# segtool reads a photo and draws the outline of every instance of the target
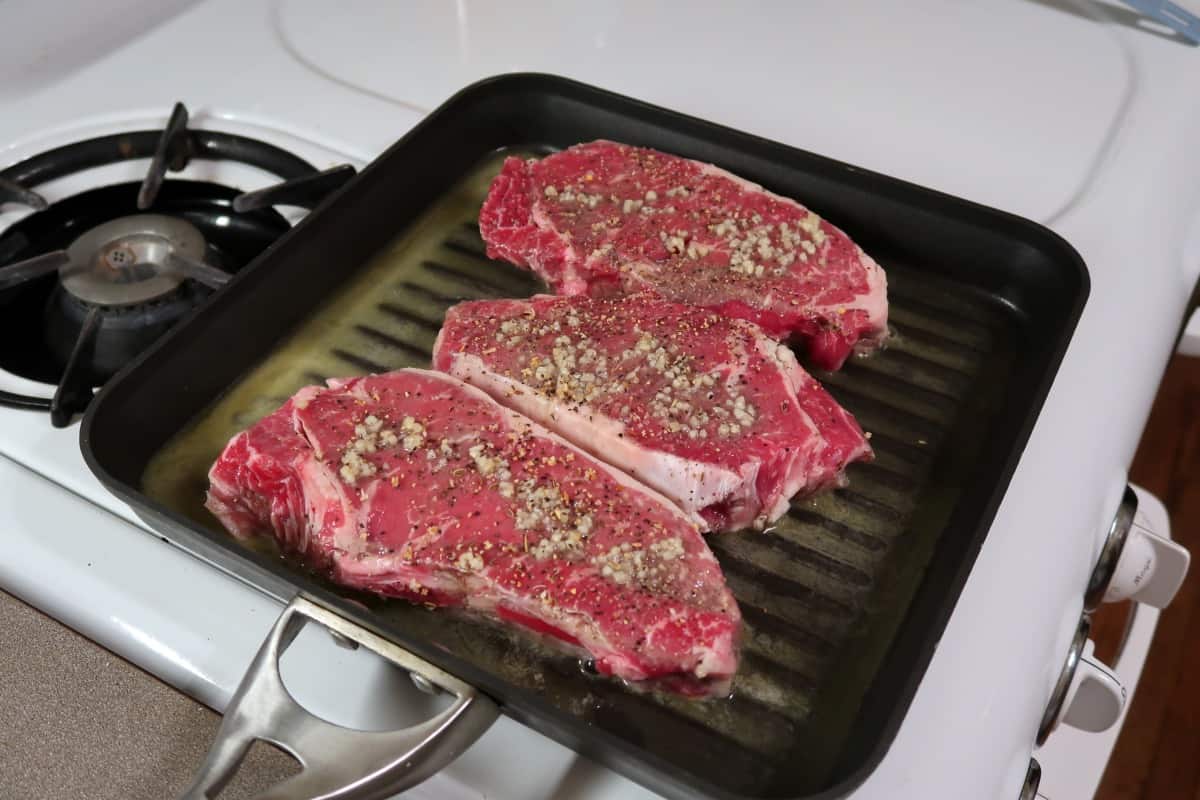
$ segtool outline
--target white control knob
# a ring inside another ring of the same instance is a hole
[[[1196,309],[1191,315],[1185,327],[1177,347],[1177,351],[1180,355],[1195,357],[1200,355],[1200,309]]]
[[[1094,657],[1094,642],[1089,639],[1085,643],[1065,698],[1062,722],[1072,727],[1089,732],[1103,732],[1119,721],[1127,696],[1126,688],[1109,668]]]
[[[1130,485],[1137,497],[1137,507],[1123,547],[1103,597],[1105,602],[1114,602],[1127,599],[1160,608],[1166,607],[1174,597],[1188,571],[1190,556],[1188,550],[1168,538],[1170,529],[1168,513],[1160,500],[1147,490]]]
[[[1037,745],[1041,746],[1053,730],[1061,723],[1089,732],[1101,732],[1113,726],[1120,718],[1125,704],[1127,693],[1124,686],[1111,669],[1095,658],[1093,641],[1089,639],[1090,621],[1086,614],[1081,620],[1044,714],[1038,732]]]

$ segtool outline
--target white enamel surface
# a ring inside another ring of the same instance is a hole
[[[130,39],[151,30],[194,4],[194,0],[164,0],[157,2],[142,0],[110,0],[102,4],[78,4],[66,15],[61,6],[33,0],[7,0],[4,12],[4,30],[8,41],[18,45],[0,50],[0,74],[5,78],[0,84],[0,104],[22,99],[32,91],[44,89],[66,75],[88,67],[112,51],[126,46]]]
[[[498,3],[475,0],[436,4],[385,4],[354,0],[333,16],[319,0],[285,0],[278,23],[289,44],[311,64],[354,85],[430,108],[456,89],[482,75],[524,70],[560,73],[782,141],[796,141],[813,150],[1038,217],[1049,216],[1068,204],[1091,170],[1111,126],[1120,117],[1130,76],[1118,46],[1098,27],[1026,2],[979,4],[950,0],[901,3],[848,0],[753,5],[637,0],[582,5],[541,0]],[[945,157],[947,147],[964,156],[969,169]]]
[[[3,64],[38,64],[36,77],[0,86],[3,105],[21,112],[0,114],[0,167],[84,125],[121,126],[134,117],[163,119],[178,98],[214,127],[251,126],[304,140],[300,155],[368,158],[389,145],[454,89],[489,72],[517,68],[553,69],[792,144],[1051,221],[1089,263],[1093,289],[1082,321],[990,533],[893,747],[853,798],[1013,798],[1024,779],[1034,733],[1078,620],[1088,575],[1123,490],[1124,475],[1200,267],[1200,110],[1194,102],[1200,52],[1128,26],[1093,22],[1103,4],[1056,2],[871,4],[853,3],[839,20],[829,4],[781,25],[792,6],[763,4],[756,12],[667,13],[662,4],[591,4],[584,10],[470,2],[362,7],[296,3],[277,6],[212,0],[185,10],[144,33],[78,59],[46,62],[47,43],[32,36],[9,38]],[[277,609],[230,579],[97,508],[129,513],[89,475],[78,454],[77,430],[53,431],[41,414],[0,409],[0,452],[55,482],[58,488],[0,459],[0,534],[10,549],[0,565],[0,584],[216,707],[227,698]],[[641,790],[513,723],[503,721],[445,774],[413,796],[439,798],[630,797]],[[1056,749],[1064,728],[1040,751],[1047,797],[1090,797],[1115,733],[1086,734],[1077,749]],[[744,75],[696,51],[749,53]],[[1149,640],[1155,612],[1139,608],[1137,641]],[[8,31],[26,4],[0,6],[0,27]],[[1118,364],[1120,381],[1100,382]],[[683,72],[683,61],[712,65]]]

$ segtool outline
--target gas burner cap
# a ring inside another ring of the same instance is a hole
[[[115,219],[91,229],[76,239],[66,250],[70,261],[59,269],[62,286],[75,298],[89,304],[108,307],[125,306],[147,302],[173,292],[187,276],[178,266],[203,262],[206,250],[205,238],[194,225],[180,218],[154,214],[139,214]]]

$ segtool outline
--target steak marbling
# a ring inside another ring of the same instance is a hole
[[[465,302],[449,310],[434,350],[434,366],[474,385],[668,496],[688,513],[703,516],[710,531],[768,525],[787,511],[791,497],[839,483],[847,463],[872,455],[859,424],[797,363],[792,351],[768,337],[755,324],[665,300],[649,292],[610,298],[537,296],[531,299]]]
[[[801,205],[711,165],[647,149],[605,141],[577,145],[539,160],[507,159],[491,187],[478,219],[490,255],[533,270],[561,295],[649,289],[666,298],[754,321],[775,338],[797,335],[804,340],[814,365],[836,370],[853,350],[866,350],[881,342],[887,331],[886,279],[882,269],[841,231]]]
[[[693,693],[722,689],[734,672],[740,614],[715,561],[693,521],[665,499],[462,382],[441,373],[405,369],[392,373],[330,382],[330,387],[305,387],[278,410],[233,438],[212,468],[207,506],[235,536],[272,533],[283,549],[328,572],[340,584],[430,604],[467,607],[577,644],[592,654],[599,671],[633,681],[657,679],[674,690]]]

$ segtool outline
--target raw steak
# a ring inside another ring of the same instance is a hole
[[[858,423],[797,363],[790,349],[766,336],[755,324],[671,302],[647,292],[615,298],[537,296],[529,300],[480,301],[461,304],[449,310],[434,351],[434,366],[473,384],[673,499],[685,512],[701,515],[713,531],[765,526],[787,511],[791,496],[839,483],[845,464],[872,454]]]
[[[814,365],[836,370],[853,350],[869,350],[887,335],[886,279],[882,269],[840,230],[792,200],[777,195],[714,166],[651,150],[605,141],[578,145],[540,160],[507,159],[493,183],[478,218],[489,256],[532,269],[559,294],[600,293],[648,288],[671,300],[704,307],[756,322],[775,338],[800,335]]]
[[[578,645],[593,654],[598,671],[632,681],[655,679],[678,691],[695,693],[724,688],[735,669],[740,613],[696,524],[665,499],[447,374],[405,370],[302,389],[280,409],[233,438],[211,470],[207,507],[238,537],[272,533],[285,551],[299,554],[343,585],[440,606],[464,606]]]

